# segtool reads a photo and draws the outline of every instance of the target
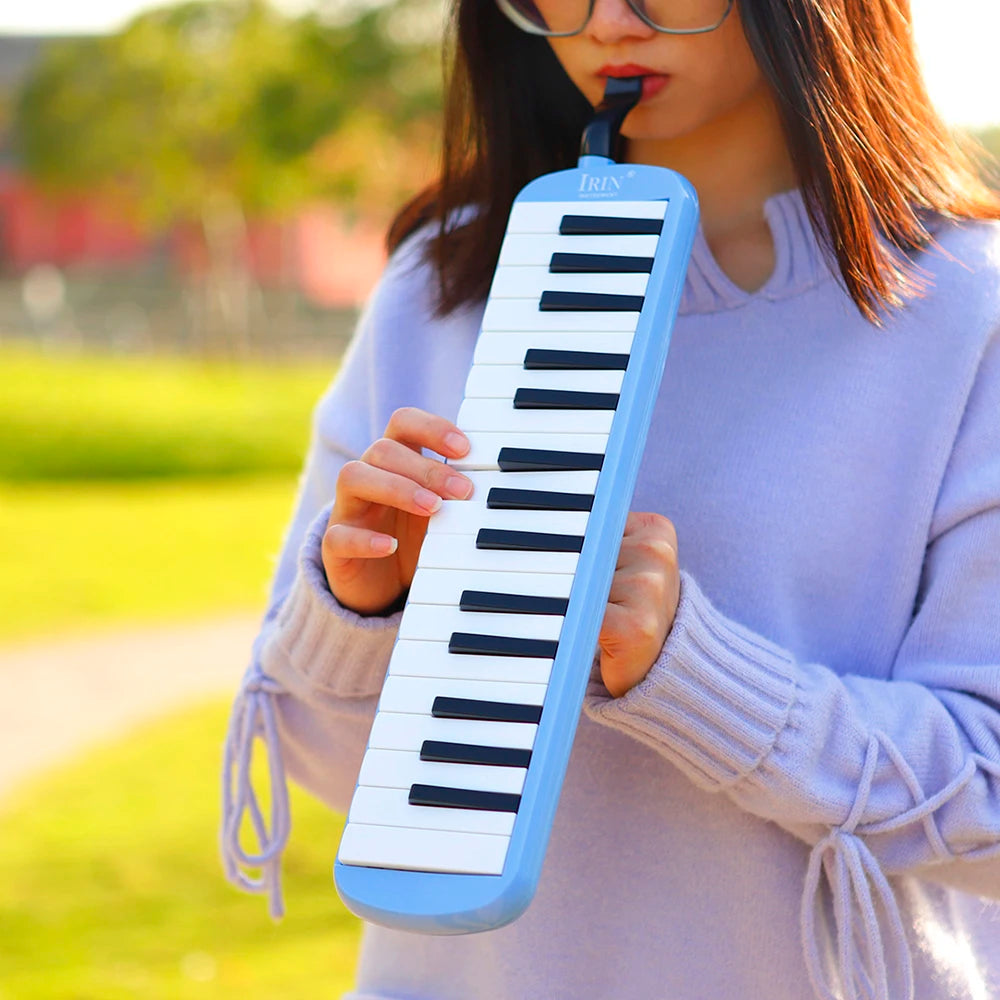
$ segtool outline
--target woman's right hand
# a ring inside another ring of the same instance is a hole
[[[322,557],[330,590],[341,605],[362,615],[378,614],[394,606],[411,585],[429,516],[440,507],[442,499],[468,499],[474,489],[470,479],[440,461],[420,454],[423,447],[450,458],[460,458],[469,451],[468,439],[451,421],[410,406],[393,412],[382,438],[374,442],[359,459],[345,464],[338,475],[335,500],[322,545]]]

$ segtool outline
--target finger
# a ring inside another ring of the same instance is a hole
[[[627,651],[652,644],[658,640],[662,643],[662,626],[661,617],[651,607],[637,608],[609,604],[606,608],[605,615],[599,635],[599,646],[606,653],[612,656],[619,656]]]
[[[609,603],[606,608],[599,635],[599,644],[602,648],[607,647],[613,647],[617,645],[628,636],[628,626],[630,619],[629,612],[624,608],[618,605]]]
[[[633,512],[628,513],[624,533],[624,537],[652,535],[666,539],[676,551],[677,547],[677,536],[675,527],[672,521],[664,516],[653,512]]]
[[[624,662],[634,649],[639,640],[635,630],[635,616],[624,608],[608,604],[599,634],[598,644],[602,660],[602,672],[606,673],[607,659],[610,658],[612,662]],[[605,675],[604,679],[606,684],[609,678]]]
[[[400,442],[411,449],[418,451],[422,448],[427,448],[447,457],[463,457],[468,451],[470,446],[468,440],[455,424],[439,416],[415,407],[402,407],[393,412],[386,427],[384,437]]]
[[[633,569],[614,573],[608,600],[608,604],[624,607],[658,607],[665,603],[670,589],[667,571],[659,569]]]
[[[322,542],[322,551],[324,562],[336,559],[344,560],[380,558],[393,554],[399,545],[396,539],[390,535],[340,523],[329,526],[324,534]]]
[[[675,569],[678,563],[676,541],[667,536],[648,532],[641,532],[623,538],[616,564],[616,570],[624,570],[643,567],[661,567],[667,571]]]
[[[405,476],[385,470],[361,461],[353,461],[345,464],[339,472],[337,485],[336,521],[350,521],[363,515],[372,503],[423,516],[428,516],[440,508],[442,500],[439,494],[421,486]]]
[[[472,481],[443,462],[424,456],[393,439],[381,438],[372,444],[361,457],[361,461],[377,468],[400,475],[446,499],[466,499],[471,495],[473,487]]]

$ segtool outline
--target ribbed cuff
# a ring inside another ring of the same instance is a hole
[[[786,722],[796,697],[795,664],[788,653],[719,614],[688,574],[682,574],[681,597],[673,626],[661,653],[644,680],[619,699],[587,698],[586,713],[596,721],[628,733],[666,756],[702,787],[715,791],[731,786],[756,769],[774,745]]]
[[[399,611],[387,616],[363,616],[343,607],[330,591],[321,558],[321,543],[329,516],[329,506],[320,514],[309,528],[299,555],[298,572],[291,590],[276,618],[273,629],[261,651],[261,665],[265,674],[281,681],[291,690],[301,694],[310,688],[338,697],[363,697],[379,694],[403,612]]]

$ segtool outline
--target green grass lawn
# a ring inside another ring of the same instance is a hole
[[[0,641],[114,624],[179,619],[240,609],[261,610],[294,497],[295,479],[307,443],[310,413],[331,372],[308,369],[229,368],[164,359],[58,358],[0,347]],[[244,1000],[335,998],[351,985],[360,926],[336,898],[331,872],[340,830],[340,819],[293,789],[294,835],[286,861],[288,917],[277,927],[268,918],[264,899],[241,894],[224,882],[217,854],[218,778],[228,705],[217,704],[165,719],[34,782],[0,804],[0,1000],[191,1000],[238,997]]]
[[[165,621],[226,611],[263,609],[273,567],[294,502],[295,476],[273,475],[205,480],[173,480],[127,483],[0,483],[0,640],[103,626],[116,622]]]
[[[169,358],[48,355],[22,348],[2,347],[0,353],[3,389],[0,393],[0,480],[112,479],[282,472],[291,473],[299,468],[308,438],[309,413],[336,369],[336,363],[289,366],[254,364],[228,365]]]
[[[209,364],[189,359],[54,355],[6,346],[0,353],[0,640],[106,625],[116,621],[157,621],[261,607],[294,499],[295,480],[307,446],[312,408],[330,379],[335,364],[287,366]]]
[[[332,1000],[351,987],[360,923],[344,909],[336,895],[331,874],[342,821],[293,788],[293,833],[285,864],[286,918],[277,926],[267,917],[265,899],[240,893],[223,880],[216,847],[219,760],[228,706],[213,704],[150,725],[29,786],[0,807],[0,1000],[196,1000],[238,997],[242,1000]]]

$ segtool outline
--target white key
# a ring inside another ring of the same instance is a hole
[[[639,295],[644,295],[648,283],[649,273],[551,273],[547,266],[529,267],[508,267],[499,267],[494,276],[489,295],[491,299],[510,298],[532,299],[537,305],[544,291],[563,291]]]
[[[349,823],[345,828],[339,851],[339,860],[344,864],[407,870],[434,871],[462,874],[501,875],[510,839],[506,836]]]
[[[476,549],[474,535],[435,534],[425,536],[418,560],[418,568],[462,570],[479,570],[521,574],[548,573],[574,574],[579,558],[579,553],[537,553],[513,551]]]
[[[464,474],[473,482],[474,490],[471,499],[487,498],[491,488],[513,488],[587,495],[594,495],[599,475],[597,470],[525,472],[511,473],[494,470],[483,471],[469,471]]]
[[[354,793],[347,822],[415,829],[443,830],[509,836],[513,830],[515,813],[462,809],[454,809],[409,805],[407,790],[359,786]]]
[[[637,326],[640,313],[635,311],[540,311],[537,301],[525,299],[488,299],[482,323],[482,331],[561,331],[634,332]]]
[[[529,349],[580,351],[589,351],[622,354],[629,354],[634,337],[632,333],[614,332],[610,333],[590,332],[573,333],[556,331],[532,333],[492,332],[481,334],[477,341],[473,361],[475,365],[494,364],[511,364],[523,366],[525,355]]]
[[[513,682],[522,682],[526,684],[548,684],[553,661],[529,656],[470,656],[460,653],[449,653],[447,642],[420,642],[406,638],[395,645],[389,665],[389,675],[396,677],[439,677],[460,680],[491,680],[497,677]],[[445,719],[446,723],[464,721],[456,719]],[[523,725],[520,723],[505,723],[505,725]],[[486,725],[501,725],[494,722]]]
[[[589,517],[589,511],[546,511],[490,509],[486,505],[486,495],[463,501],[444,501],[439,510],[428,521],[428,533],[463,534],[477,534],[480,528],[491,528],[577,535],[584,535]],[[414,600],[411,589],[410,601]]]
[[[547,573],[533,575],[529,582],[522,574],[495,573],[467,570],[441,570],[421,568],[414,575],[409,594],[410,603],[459,606],[463,591],[468,590],[558,598],[568,598],[573,580],[573,576]]]
[[[523,409],[514,407],[512,398],[469,398],[462,403],[455,423],[465,432],[476,431],[507,431],[549,433],[571,433],[575,432],[609,434],[616,410],[542,409]],[[491,366],[499,370],[506,366]]]
[[[509,217],[507,233],[546,233],[557,234],[563,217],[567,215],[599,216],[638,219],[664,219],[668,204],[667,200],[629,201],[610,200],[601,202],[588,202],[576,200],[563,202],[541,201],[522,201],[514,204]]]
[[[545,694],[545,685],[516,683],[502,680],[455,680],[400,677],[386,677],[379,702],[379,712],[399,712],[430,716],[434,700],[439,696],[537,706],[542,706]],[[524,616],[542,619],[549,616]]]
[[[447,641],[453,632],[465,632],[535,639],[557,640],[564,618],[559,615],[523,615],[503,613],[461,611],[458,607],[432,604],[414,604],[411,600],[405,608],[399,628],[399,638],[432,641]]]
[[[550,676],[553,660],[542,658],[486,656],[448,653],[447,643],[404,640],[395,643],[389,666],[389,675],[469,679],[493,679],[498,677],[514,682],[547,684]]]
[[[498,261],[498,266],[549,266],[553,253],[559,252],[652,258],[655,254],[659,237],[654,235],[628,236],[575,236],[520,234],[507,234],[503,240]]]
[[[465,398],[502,398],[512,400],[517,389],[522,387],[577,391],[616,393],[620,391],[625,372],[618,370],[553,371],[547,370],[526,370],[520,365],[472,365],[465,386]]]
[[[430,740],[520,749],[532,749],[537,732],[537,725],[505,722],[490,722],[479,720],[440,719],[425,715],[379,711],[375,717],[369,738],[369,748],[406,751],[419,753],[425,740]]]
[[[606,450],[608,435],[588,434],[554,434],[514,432],[508,433],[470,432],[466,435],[470,443],[470,451],[460,459],[453,460],[449,463],[459,470],[499,470],[499,456],[501,448],[535,449],[603,455]]]
[[[478,790],[521,794],[527,769],[421,761],[417,752],[369,749],[364,756],[359,774],[358,784],[380,787],[409,788],[415,783]]]

